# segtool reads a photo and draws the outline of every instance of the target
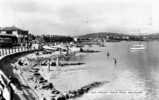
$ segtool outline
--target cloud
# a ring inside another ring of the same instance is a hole
[[[152,5],[150,0],[139,1],[137,0],[129,0],[129,2],[126,0],[70,0],[47,0],[43,1],[35,0],[0,0],[0,14],[1,20],[0,18],[1,23],[0,24],[2,26],[7,25],[16,25],[22,28],[28,29],[31,32],[35,34],[41,34],[45,33],[54,34],[66,34],[70,35],[82,34],[92,32],[110,31],[113,32],[122,32],[127,33],[132,32],[136,32],[140,29],[141,31],[146,32],[152,31],[151,20],[150,20],[152,17]],[[152,24],[156,27],[159,26],[158,24]],[[156,14],[153,15],[154,17]],[[152,22],[156,23],[155,21]],[[156,20],[158,19],[157,17]]]

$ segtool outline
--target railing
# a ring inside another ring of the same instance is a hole
[[[3,57],[17,53],[30,51],[39,50],[39,48],[31,47],[32,48],[22,47],[15,47],[13,48],[0,48],[0,59]],[[31,88],[31,90],[34,95],[36,100],[39,100],[39,96],[37,95],[33,88]],[[26,79],[25,81],[22,75],[20,76],[22,77],[24,82],[26,83]],[[4,75],[6,79],[8,80],[10,79],[6,78],[6,77],[3,73],[3,77]],[[2,74],[0,72],[0,74],[1,76]],[[1,72],[1,69],[0,71]]]
[[[15,47],[11,48],[0,48],[0,56],[5,56],[16,53],[28,51],[34,50],[38,50],[38,48],[33,47],[29,48],[25,47]]]

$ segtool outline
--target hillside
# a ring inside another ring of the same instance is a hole
[[[154,33],[146,35],[133,35],[120,33],[116,33],[104,32],[101,32],[97,33],[91,33],[83,35],[78,36],[79,39],[98,39],[96,38],[100,39],[115,40],[121,40],[136,41],[141,41],[146,40],[144,41],[149,40],[158,40],[159,38],[159,33]]]

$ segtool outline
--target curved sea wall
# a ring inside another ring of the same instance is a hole
[[[7,100],[24,100],[22,99],[26,100],[24,99],[29,100],[37,100],[35,96],[31,95],[29,96],[31,97],[27,97],[26,92],[29,94],[29,92],[31,93],[30,91],[25,89],[24,87],[22,90],[22,86],[19,86],[23,84],[21,83],[19,78],[18,75],[14,74],[13,70],[13,66],[11,64],[17,61],[18,58],[27,54],[32,53],[36,51],[40,51],[38,50],[29,50],[31,51],[26,51],[13,53],[5,56],[2,56],[0,60],[0,68],[1,72],[0,75],[1,75],[3,79],[0,80],[3,80],[5,83],[5,88],[9,88],[8,89],[10,93],[10,98],[12,99],[7,98]],[[20,90],[21,90],[22,93],[21,94],[15,93],[15,90],[16,88]],[[13,79],[13,80],[17,80],[15,81],[13,81],[12,86],[14,87],[8,86],[12,80]],[[4,95],[9,93],[3,93]],[[10,78],[11,78],[12,78],[11,80]]]
[[[7,55],[1,58],[0,61],[0,66],[1,64],[0,69],[1,70],[2,70],[7,77],[14,75],[13,74],[13,67],[9,65],[14,62],[20,57],[26,55],[30,53],[32,53],[36,51],[40,51],[38,50],[32,50],[30,51],[18,52],[13,54]]]

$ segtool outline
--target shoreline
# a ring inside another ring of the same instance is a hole
[[[12,64],[9,66],[12,67],[12,73],[16,73],[17,76],[15,77],[19,77],[20,81],[22,81],[23,87],[28,88],[25,86],[28,86],[32,91],[33,89],[32,94],[37,94],[36,98],[37,97],[41,99],[52,100],[67,100],[71,99],[71,100],[82,96],[85,94],[86,94],[91,90],[95,88],[99,87],[106,83],[108,83],[108,81],[100,80],[89,80],[87,81],[84,79],[85,82],[76,87],[76,89],[70,89],[64,92],[64,91],[57,90],[56,86],[53,85],[55,85],[53,79],[51,82],[49,79],[50,76],[55,76],[53,75],[57,73],[53,71],[54,70],[58,70],[65,75],[65,73],[75,72],[80,71],[87,71],[89,67],[88,66],[87,64],[85,67],[85,63],[81,62],[68,61],[70,59],[68,54],[68,57],[69,59],[65,59],[63,61],[62,60],[59,68],[51,67],[54,69],[51,69],[51,73],[47,73],[46,67],[48,62],[45,65],[45,61],[44,61],[44,65],[42,68],[41,64],[39,67],[39,61],[47,60],[52,56],[48,55],[48,56],[44,54],[45,55],[41,54],[45,57],[37,56],[36,55],[40,53],[35,53],[31,52],[33,53],[23,53],[18,56],[12,55],[8,57],[5,58],[15,60],[8,63]],[[35,63],[30,62],[29,63],[28,58],[32,61],[37,60],[37,62]],[[77,59],[75,55],[73,55],[71,54],[70,56],[73,56],[73,59]],[[87,55],[90,55],[90,52],[86,52],[83,53]],[[91,52],[92,53],[96,55],[97,54],[101,52]],[[77,53],[78,56],[77,57],[82,55],[79,52],[79,54]],[[56,62],[51,62],[53,65],[54,67],[54,63]],[[43,73],[46,73],[46,75],[43,75]],[[33,57],[35,59],[30,59]],[[81,78],[83,76],[82,74]],[[13,57],[14,59],[11,58]],[[33,99],[28,99],[31,100]],[[86,70],[85,68],[86,66]]]

